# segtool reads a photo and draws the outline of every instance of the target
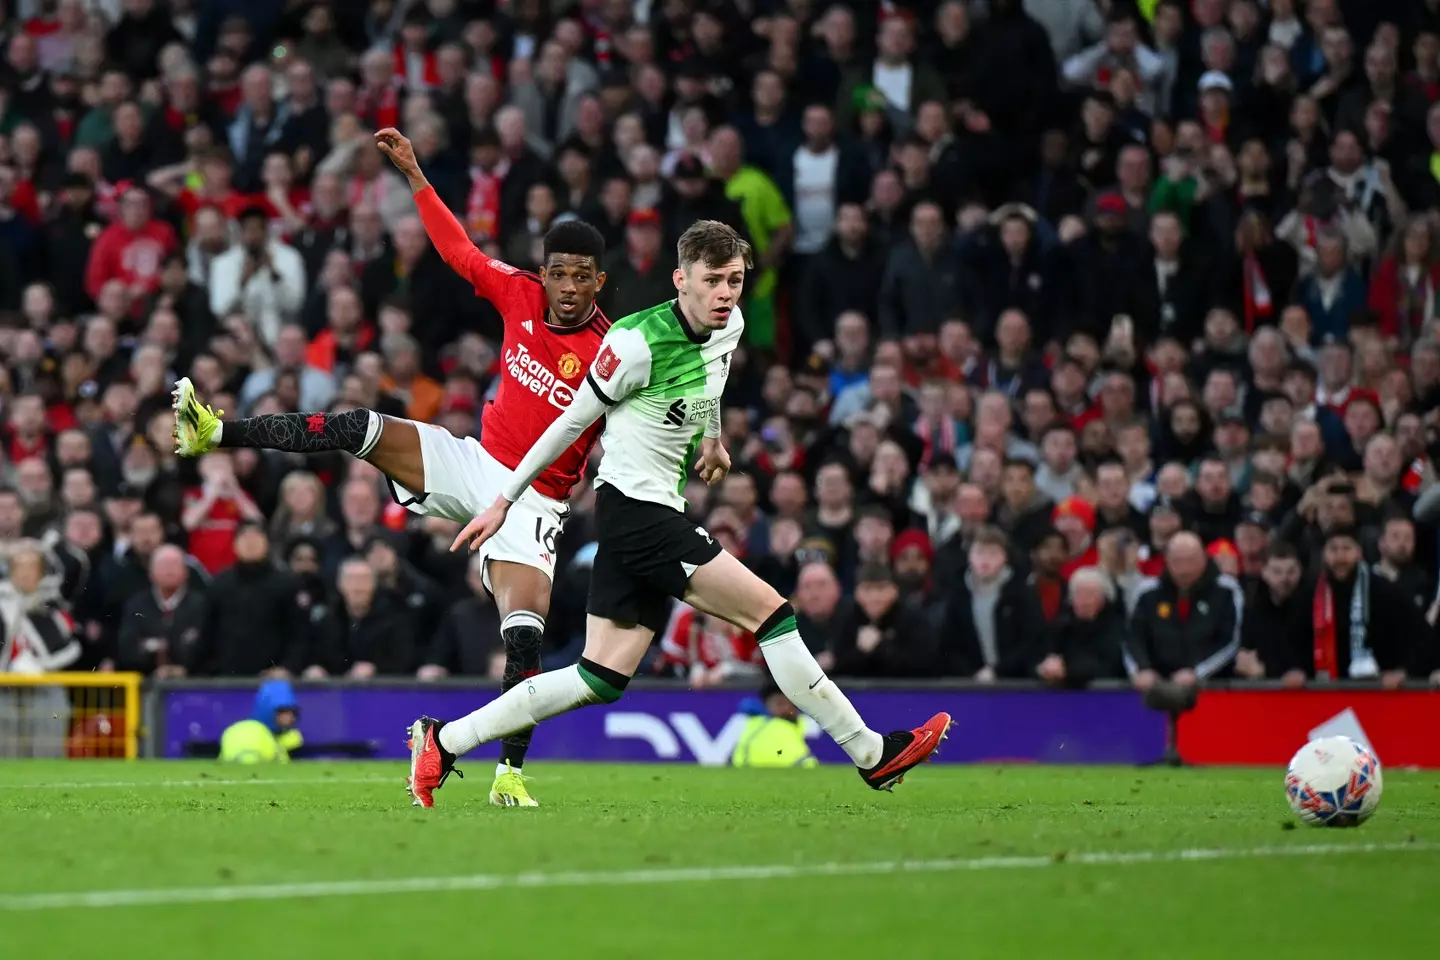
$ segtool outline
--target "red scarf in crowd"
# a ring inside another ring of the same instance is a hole
[[[502,186],[509,169],[509,160],[503,159],[489,173],[478,166],[472,166],[470,172],[472,186],[467,199],[465,222],[470,238],[475,242],[497,238],[499,230],[500,200]]]
[[[1328,576],[1322,576],[1317,583],[1312,609],[1313,623],[1313,662],[1316,679],[1344,679],[1339,672],[1334,591]],[[1357,567],[1351,602],[1347,613],[1350,623],[1350,658],[1348,678],[1366,678],[1378,675],[1378,669],[1366,641],[1369,609],[1370,571],[1363,561]]]
[[[1246,255],[1243,262],[1244,312],[1245,328],[1247,332],[1253,332],[1258,323],[1271,319],[1274,312],[1274,303],[1270,287],[1258,258],[1253,251]]]

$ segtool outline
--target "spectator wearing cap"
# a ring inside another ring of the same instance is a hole
[[[1273,525],[1269,516],[1260,510],[1252,509],[1244,513],[1236,527],[1232,540],[1237,554],[1239,571],[1237,578],[1247,590],[1262,573]]]
[[[750,233],[739,203],[728,195],[726,184],[717,174],[712,177],[699,157],[686,155],[678,160],[666,186],[666,196],[661,208],[664,213],[664,248],[673,248],[684,231],[697,220],[712,219],[732,225],[748,240]]]
[[[1038,599],[1024,578],[1018,575],[1010,565],[1008,540],[999,529],[985,525],[974,533],[965,575],[945,588],[948,595],[944,616],[944,640],[940,646],[948,674],[989,682],[1001,678],[1031,677],[1043,654],[1041,647],[1044,622]]]
[[[1338,524],[1326,533],[1321,572],[1314,586],[1312,605],[1313,649],[1294,651],[1308,677],[1321,680],[1379,680],[1389,689],[1404,683],[1407,667],[1428,654],[1430,632],[1425,627],[1421,613],[1394,582],[1375,574],[1365,561],[1355,528]]]
[[[606,258],[604,269],[608,279],[599,297],[602,310],[609,316],[617,319],[637,312],[672,297],[674,288],[669,267],[662,261],[662,219],[658,211],[651,209],[634,210],[627,216],[624,248],[612,250]]]
[[[191,589],[191,577],[184,552],[178,547],[166,544],[155,549],[150,558],[148,588],[132,594],[122,613],[115,657],[115,669],[166,678],[184,676],[191,665],[203,631],[208,629],[209,607],[205,589]]]
[[[846,602],[837,614],[834,642],[835,674],[843,676],[879,678],[925,677],[935,675],[939,665],[936,655],[934,631],[920,612],[901,602],[901,593],[890,570],[882,563],[866,563],[859,570],[852,600]]]
[[[1079,496],[1069,496],[1057,503],[1052,511],[1051,522],[1066,540],[1067,558],[1061,570],[1062,577],[1068,582],[1069,577],[1081,567],[1097,565],[1098,561],[1098,551],[1094,540],[1095,522],[1094,506]]]
[[[167,223],[152,218],[150,198],[142,187],[127,186],[116,190],[120,197],[118,218],[95,239],[85,271],[84,284],[87,294],[93,299],[98,299],[102,288],[110,280],[120,280],[124,286],[127,305],[138,305],[159,286],[162,266],[165,258],[179,247],[174,229]]]
[[[1209,678],[1228,675],[1239,649],[1243,599],[1238,583],[1220,572],[1197,536],[1186,531],[1173,535],[1166,547],[1165,570],[1158,579],[1140,593],[1131,620],[1130,640],[1126,658],[1127,669],[1136,687],[1144,692],[1161,679],[1189,688]]]
[[[51,276],[72,278],[84,277],[92,246],[107,225],[95,210],[95,189],[89,178],[79,173],[68,173],[60,179],[50,214],[43,227],[42,251]],[[71,314],[94,306],[84,283],[69,282],[56,285],[54,292],[57,308],[64,314]]]
[[[1123,653],[1128,641],[1124,607],[1110,598],[1110,585],[1105,574],[1096,567],[1084,567],[1072,576],[1063,608],[1044,633],[1042,647],[1044,655],[1036,667],[1036,674],[1048,684],[1070,688],[1083,687],[1096,680],[1120,679],[1125,676]]]
[[[905,601],[922,607],[928,601],[932,585],[931,573],[935,555],[935,549],[928,536],[922,531],[911,528],[897,534],[891,546],[891,565],[896,583]]]

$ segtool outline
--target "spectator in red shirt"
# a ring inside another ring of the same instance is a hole
[[[119,218],[102,232],[92,248],[84,279],[86,291],[95,300],[107,280],[118,279],[124,282],[131,304],[139,304],[159,287],[163,263],[166,256],[178,249],[178,239],[173,228],[167,223],[153,219],[149,194],[136,184],[117,190],[120,196]]]
[[[265,517],[253,500],[241,489],[229,453],[217,452],[206,455],[198,464],[202,485],[184,492],[181,526],[189,533],[190,552],[212,575],[228,568],[235,562],[235,534],[242,522],[265,523]]]

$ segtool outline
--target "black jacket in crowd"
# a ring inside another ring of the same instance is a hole
[[[835,665],[834,671],[837,675],[880,678],[922,678],[936,675],[933,630],[924,613],[897,600],[893,605],[878,618],[872,619],[859,604],[847,599],[836,612],[834,640]],[[882,637],[878,645],[868,653],[859,649],[858,640],[861,629],[872,626],[880,630]]]
[[[1013,571],[1001,587],[994,609],[996,643],[998,662],[993,665],[996,676],[1003,678],[1033,678],[1035,669],[1044,654],[1043,648],[1045,625],[1039,599],[1024,577]],[[963,574],[944,587],[949,595],[944,615],[943,639],[940,646],[944,664],[943,674],[949,676],[972,676],[986,666],[972,611],[973,594]]]
[[[1059,655],[1066,666],[1066,686],[1080,687],[1098,679],[1122,679],[1126,676],[1123,654],[1127,640],[1127,625],[1123,604],[1116,602],[1107,603],[1094,620],[1084,620],[1078,617],[1067,601],[1045,632],[1046,655]]]
[[[1427,673],[1434,658],[1434,632],[1424,620],[1422,615],[1396,585],[1382,577],[1372,574],[1369,578],[1370,592],[1365,640],[1382,672],[1404,669],[1413,674]],[[1350,609],[1358,578],[1353,574],[1344,581],[1332,580],[1337,676],[1341,680],[1349,678],[1351,646]],[[1308,676],[1314,676],[1314,626],[1303,638],[1297,633],[1292,637],[1291,660],[1293,665],[1305,670]],[[1313,612],[1314,592],[1319,586],[1319,580],[1304,595],[1305,608]]]
[[[851,310],[859,311],[868,318],[877,316],[881,285],[887,254],[883,247],[869,239],[852,257],[845,251],[837,238],[832,238],[826,246],[810,260],[801,279],[799,290],[792,302],[797,335],[808,346],[833,337],[835,321],[841,313]],[[802,360],[806,353],[796,353]]]
[[[1192,670],[1202,678],[1228,674],[1240,646],[1241,619],[1244,613],[1244,602],[1239,584],[1232,578],[1221,574],[1212,559],[1199,580],[1183,595],[1166,571],[1138,599],[1132,617],[1128,651],[1130,663],[1135,671],[1152,669],[1166,677],[1182,669]]]
[[[159,666],[178,665],[191,670],[203,632],[208,628],[209,604],[205,592],[187,586],[173,609],[163,611],[152,588],[146,589],[132,596],[124,609],[116,648],[116,669],[151,674]]]
[[[297,580],[290,574],[264,562],[257,564],[236,564],[215,577],[208,591],[210,609],[209,628],[202,632],[200,643],[196,646],[190,672],[224,676],[255,676],[277,665],[297,674],[309,665],[307,618],[297,602]]]
[[[503,648],[500,631],[500,621],[495,605],[487,600],[473,596],[453,604],[445,616],[423,659],[424,664],[441,666],[452,674],[485,676],[489,673],[491,657]]]
[[[1264,666],[1266,678],[1278,679],[1293,668],[1313,672],[1313,586],[1303,581],[1286,600],[1277,602],[1264,582],[1258,582],[1249,592],[1242,625],[1242,648],[1254,651]]]
[[[378,675],[407,674],[416,667],[416,642],[412,615],[386,591],[377,591],[369,610],[359,616],[350,612],[341,598],[332,610],[332,621],[324,637],[316,639],[324,646],[311,659],[334,674],[345,673],[356,663],[365,662],[374,664]]]

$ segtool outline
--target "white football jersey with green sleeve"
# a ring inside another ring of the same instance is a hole
[[[732,310],[726,326],[699,337],[683,316],[676,300],[616,320],[606,335],[588,376],[592,387],[609,407],[601,443],[604,451],[596,482],[613,486],[628,497],[663,504],[682,511],[686,504],[683,494],[703,436],[718,437],[720,403],[729,371],[730,356],[743,335],[744,321],[739,307]]]

